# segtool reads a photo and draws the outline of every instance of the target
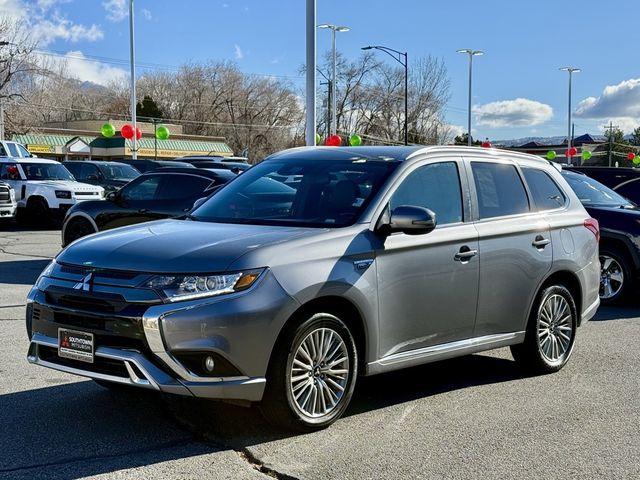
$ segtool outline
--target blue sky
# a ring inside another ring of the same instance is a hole
[[[463,47],[484,50],[486,55],[474,59],[473,98],[473,133],[477,138],[506,139],[533,136],[566,135],[567,126],[568,74],[557,69],[568,64],[583,69],[573,77],[573,106],[576,135],[587,132],[599,134],[610,120],[627,132],[640,124],[640,75],[637,50],[640,7],[639,0],[581,1],[573,0],[501,1],[369,0],[318,0],[318,22],[348,25],[352,30],[338,35],[338,50],[350,59],[358,56],[363,45],[378,44],[409,52],[410,68],[412,59],[432,55],[444,60],[451,80],[451,98],[446,110],[446,122],[462,130],[467,119],[468,57],[455,52]],[[137,62],[166,70],[189,61],[232,60],[245,72],[285,76],[301,88],[305,82],[298,72],[305,59],[304,28],[305,0],[136,0]],[[70,65],[77,76],[98,82],[121,75],[127,69],[128,47],[127,0],[0,0],[0,13],[26,17],[42,40],[42,50],[72,57]],[[318,55],[330,48],[330,32],[318,30]],[[92,61],[96,56],[104,60],[104,64]]]

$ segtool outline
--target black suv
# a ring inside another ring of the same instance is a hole
[[[193,168],[162,168],[141,175],[117,191],[108,194],[105,201],[86,201],[71,208],[65,217],[62,229],[62,245],[65,246],[77,239],[96,232],[133,224],[183,215],[192,209],[196,200],[207,197],[221,185],[237,176],[228,170],[209,171]]]
[[[82,160],[78,161],[68,161],[64,162],[64,166],[72,173],[77,180],[86,183],[102,186],[106,192],[115,191],[140,175],[139,171],[127,164],[119,162],[107,161],[97,161]]]
[[[128,164],[140,172],[144,173],[160,168],[173,168],[192,167],[192,165],[187,163],[180,162],[174,161],[158,160],[144,159],[122,159],[117,162]]]
[[[601,269],[600,298],[602,304],[612,304],[622,299],[633,291],[633,286],[640,273],[640,208],[636,205],[601,183],[584,174],[573,171],[563,170],[562,175],[574,191],[590,215],[599,221],[601,237],[599,247]]]
[[[569,167],[568,170],[582,173],[594,179],[610,188],[620,195],[629,199],[635,203],[640,205],[640,169],[628,167],[602,167],[584,166],[582,167]]]

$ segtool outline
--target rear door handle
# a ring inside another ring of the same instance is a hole
[[[143,208],[141,209],[140,210],[139,208],[138,213],[149,213],[149,209]]]
[[[539,249],[544,249],[544,247],[550,243],[551,243],[550,239],[548,239],[542,236],[543,235],[537,235],[531,245]]]
[[[462,262],[467,262],[479,252],[475,249],[471,250],[468,246],[464,246],[460,248],[459,252],[455,254],[454,259],[454,260]]]

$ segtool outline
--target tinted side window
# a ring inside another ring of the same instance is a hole
[[[459,176],[456,164],[452,162],[442,162],[423,166],[411,173],[402,183],[393,195],[390,202],[391,209],[401,205],[410,205],[428,208],[436,213],[436,220],[438,225],[461,222],[463,217],[462,208],[462,197]]]
[[[156,199],[161,200],[172,200],[185,199],[201,195],[204,191],[213,181],[207,178],[191,175],[162,175],[163,179],[156,195]]]
[[[513,165],[505,164],[477,162],[472,162],[471,164],[477,195],[480,219],[524,213],[529,212],[529,204],[526,191],[517,170]]]
[[[127,187],[123,188],[121,195],[124,200],[152,200],[155,198],[161,179],[160,175],[155,175],[153,176],[147,176],[136,183],[130,184]]]
[[[530,190],[536,206],[539,211],[560,208],[565,204],[566,198],[564,194],[557,185],[546,172],[533,168],[524,168],[523,173]]]
[[[16,157],[20,157],[19,151],[18,150],[15,144],[9,143],[7,143],[7,146],[10,152],[11,156]]]

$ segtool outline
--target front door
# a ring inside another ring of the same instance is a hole
[[[477,232],[472,222],[466,222],[470,212],[462,206],[468,204],[465,183],[461,183],[462,163],[455,160],[420,165],[407,175],[393,194],[390,201],[390,211],[401,204],[425,207],[435,212],[437,226],[431,233],[413,236],[395,232],[386,239],[382,250],[376,252],[379,297],[380,327],[379,354],[381,358],[400,353],[471,337],[475,318],[479,270],[479,253]]]

